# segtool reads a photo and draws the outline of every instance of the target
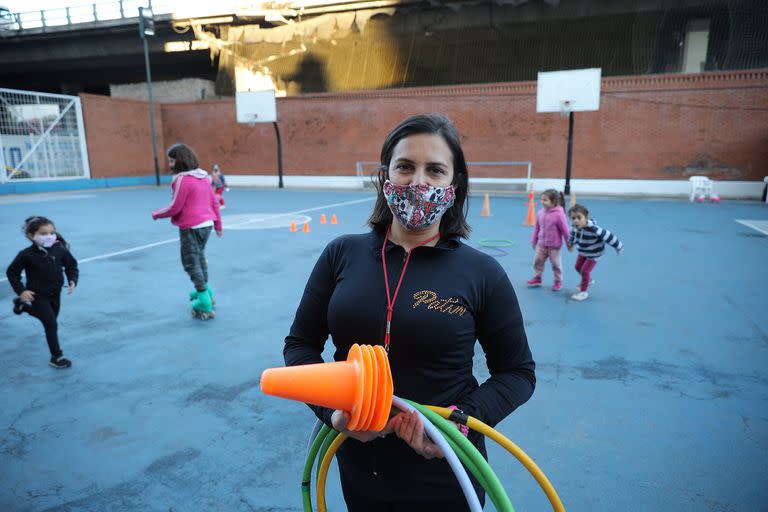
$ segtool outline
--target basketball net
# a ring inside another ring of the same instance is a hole
[[[566,118],[568,117],[571,111],[571,101],[569,100],[565,100],[560,102],[560,113],[561,117]]]

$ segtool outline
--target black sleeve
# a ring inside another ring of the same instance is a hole
[[[285,339],[285,344],[283,352],[285,362],[287,366],[323,363],[322,354],[325,343],[329,335],[329,328],[327,322],[328,305],[335,286],[332,258],[333,249],[328,245],[316,263],[307,283],[288,336]],[[330,426],[333,410],[323,407],[309,405],[319,419]]]
[[[16,294],[19,295],[26,289],[21,279],[21,273],[25,268],[25,264],[23,255],[23,251],[18,253],[12,262],[8,267],[6,271],[6,275],[11,286]]]
[[[535,365],[529,347],[522,316],[514,290],[505,272],[485,297],[484,307],[479,313],[477,321],[477,337],[485,353],[490,378],[461,400],[458,406],[468,414],[474,416],[493,427],[532,396],[535,386]]]
[[[78,281],[79,273],[78,265],[77,261],[71,253],[67,249],[62,260],[67,280],[67,284],[71,281],[77,285]]]

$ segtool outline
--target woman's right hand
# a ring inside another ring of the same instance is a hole
[[[347,429],[347,426],[350,418],[346,412],[341,410],[335,410],[332,415],[331,421],[334,429],[348,436],[361,442],[367,442],[380,437],[384,437],[393,431],[390,425],[391,421],[387,423],[384,429],[377,431],[351,431]]]
[[[30,303],[34,301],[35,292],[28,290],[24,290],[20,295],[19,297],[22,302],[26,302]]]

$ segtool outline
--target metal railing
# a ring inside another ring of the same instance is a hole
[[[14,13],[0,18],[0,32],[14,31],[19,32],[32,29],[42,29],[106,21],[131,19],[138,17],[138,7],[148,7],[156,14],[164,14],[172,12],[173,5],[170,1],[156,0],[112,0],[114,1],[96,2],[72,6]]]

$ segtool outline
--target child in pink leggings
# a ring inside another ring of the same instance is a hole
[[[543,207],[537,212],[532,242],[533,249],[536,251],[534,263],[535,276],[527,281],[528,286],[540,286],[542,282],[542,274],[544,270],[546,259],[550,261],[554,276],[553,291],[559,291],[562,287],[562,276],[561,253],[563,240],[568,241],[569,237],[569,230],[564,208],[564,198],[562,193],[553,189],[547,189],[541,195],[541,203]]]
[[[606,243],[613,246],[618,255],[623,248],[623,244],[616,236],[606,229],[599,227],[594,220],[589,218],[589,212],[586,207],[576,204],[568,210],[574,228],[571,232],[568,243],[568,250],[572,251],[574,245],[578,246],[578,256],[575,267],[576,271],[581,275],[581,282],[579,290],[570,297],[574,300],[582,301],[588,298],[588,288],[591,281],[591,273],[597,263],[597,259],[604,253]]]

